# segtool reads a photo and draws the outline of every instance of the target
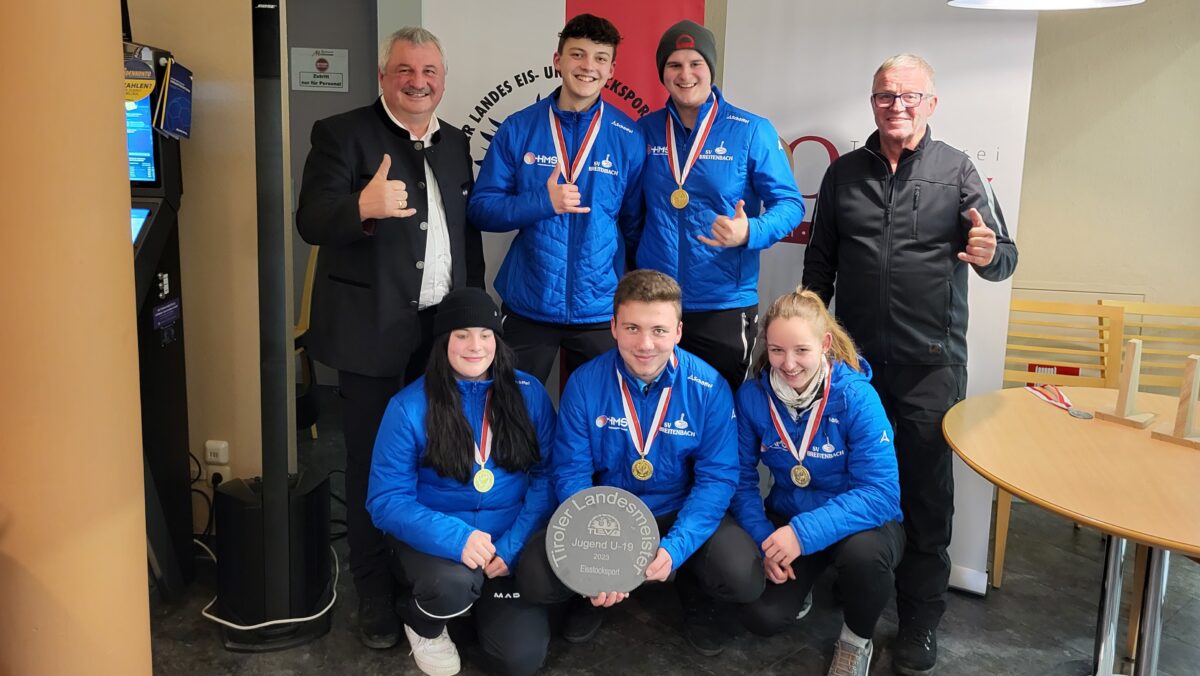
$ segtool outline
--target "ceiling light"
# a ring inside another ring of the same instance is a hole
[[[949,0],[948,5],[955,7],[977,9],[1015,10],[1028,10],[1032,11],[1047,10],[1061,10],[1105,8],[1141,4],[1145,0]]]

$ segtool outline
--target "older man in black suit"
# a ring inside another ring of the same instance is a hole
[[[360,639],[370,648],[389,648],[398,641],[399,625],[393,609],[393,585],[384,538],[367,515],[365,500],[375,437],[387,402],[401,387],[423,373],[432,340],[432,319],[438,303],[452,288],[483,285],[484,264],[480,232],[467,221],[465,205],[474,179],[468,143],[462,131],[439,120],[434,114],[445,86],[445,61],[438,38],[424,29],[406,26],[381,45],[378,76],[383,94],[374,104],[318,121],[313,127],[297,213],[298,231],[306,242],[321,246],[313,292],[312,321],[306,344],[312,357],[338,370],[347,455],[346,494],[350,569],[359,598]]]

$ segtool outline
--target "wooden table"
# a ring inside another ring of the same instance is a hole
[[[1077,419],[1019,387],[972,396],[953,407],[943,419],[943,432],[952,449],[975,471],[1004,490],[1076,522],[1086,524],[1111,535],[1107,544],[1093,667],[1096,674],[1112,674],[1116,653],[1116,630],[1126,539],[1151,546],[1135,675],[1155,674],[1168,564],[1168,550],[1200,556],[1200,451],[1151,439],[1150,429],[1168,430],[1174,420],[1177,398],[1139,392],[1136,410],[1157,412],[1156,423],[1144,431],[1095,419]],[[1062,387],[1077,409],[1113,411],[1118,391],[1109,389]]]

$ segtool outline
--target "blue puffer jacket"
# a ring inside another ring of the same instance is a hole
[[[510,568],[515,566],[521,551],[530,535],[545,524],[554,507],[550,472],[556,415],[541,382],[520,370],[516,376],[540,445],[541,460],[527,472],[507,472],[490,459],[486,466],[495,474],[495,486],[486,493],[477,492],[471,483],[463,484],[452,478],[440,476],[433,468],[422,464],[427,438],[425,423],[427,404],[423,376],[403,389],[390,400],[375,442],[366,508],[378,528],[426,554],[458,561],[470,533],[477,529],[490,534],[497,553]],[[491,380],[458,382],[465,415],[478,443],[485,399]]]
[[[766,508],[789,518],[806,555],[818,552],[853,534],[882,525],[889,520],[901,521],[898,475],[892,429],[878,396],[870,383],[871,372],[866,360],[859,360],[864,372],[856,372],[840,361],[834,364],[829,399],[810,449],[803,463],[813,477],[807,488],[800,488],[791,482],[790,473],[796,461],[778,435],[770,417],[768,396],[775,404],[794,443],[800,443],[812,408],[794,421],[771,389],[768,372],[741,385],[737,394],[738,430],[741,467],[738,491],[731,508],[739,523],[759,544],[776,530],[765,514],[759,491],[758,462],[763,461],[775,481],[766,499]]]
[[[638,495],[657,517],[678,511],[677,519],[669,533],[663,535],[659,545],[670,554],[674,568],[678,568],[715,532],[735,490],[737,478],[736,435],[732,395],[724,379],[713,368],[695,356],[677,347],[675,364],[669,362],[661,375],[644,394],[615,348],[582,365],[571,377],[561,400],[555,448],[555,485],[559,502],[592,485],[616,486]],[[631,440],[615,370],[619,369],[629,386],[639,420],[646,427],[652,420],[664,386],[672,387],[664,421],[648,455],[655,471],[647,481],[637,480],[630,467],[639,457]]]
[[[582,206],[591,208],[587,214],[555,214],[545,185],[558,161],[547,111],[552,109],[560,119],[568,157],[573,161],[592,120],[601,107],[600,101],[584,113],[564,111],[557,108],[558,89],[550,96],[508,117],[500,126],[485,157],[468,204],[468,217],[482,232],[518,231],[495,278],[495,287],[506,304],[519,315],[539,321],[560,324],[606,323],[611,315],[611,299],[625,267],[626,250],[636,246],[641,226],[640,176],[645,156],[645,143],[635,124],[614,106],[605,105],[597,137],[578,180]]]
[[[681,170],[686,160],[693,136],[686,135],[673,103],[638,120],[651,151],[643,171],[645,225],[637,253],[637,267],[656,269],[675,278],[683,290],[684,311],[705,311],[737,308],[758,304],[759,253],[790,233],[803,221],[804,205],[783,146],[771,122],[729,104],[715,86],[713,98],[701,108],[697,120],[702,120],[716,100],[718,106],[717,117],[696,162],[683,185],[690,198],[685,209],[675,209],[668,200],[676,186],[666,149],[666,122],[669,118],[674,126]],[[696,239],[697,235],[709,236],[717,215],[733,217],[738,200],[745,200],[744,210],[749,220],[749,239],[744,246],[728,248],[711,247]]]

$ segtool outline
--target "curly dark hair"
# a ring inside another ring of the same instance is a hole
[[[558,35],[559,39],[557,53],[561,54],[565,40],[573,38],[581,38],[588,39],[598,44],[609,45],[613,46],[613,60],[615,61],[617,48],[622,38],[617,29],[608,19],[585,13],[576,16],[569,20]]]

